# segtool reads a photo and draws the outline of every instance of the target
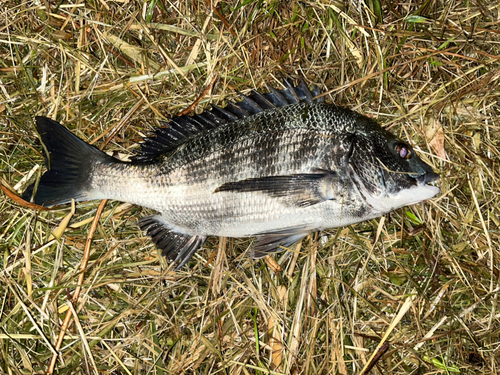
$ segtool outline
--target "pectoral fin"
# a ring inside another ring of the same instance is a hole
[[[279,176],[269,176],[258,178],[254,178],[233,182],[229,182],[222,185],[214,191],[214,193],[223,192],[261,192],[283,200],[288,204],[300,207],[305,207],[320,203],[325,201],[339,198],[337,193],[342,182],[336,173],[332,171],[318,171],[318,173],[298,174]]]

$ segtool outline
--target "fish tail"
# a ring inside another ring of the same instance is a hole
[[[45,162],[48,170],[42,176],[38,184],[34,183],[28,187],[22,195],[23,199],[30,201],[32,197],[35,204],[46,206],[52,206],[67,203],[73,199],[77,201],[94,199],[98,198],[91,187],[92,167],[99,163],[110,164],[120,162],[107,155],[93,146],[88,144],[74,135],[59,123],[46,117],[36,117],[36,127],[46,151]]]

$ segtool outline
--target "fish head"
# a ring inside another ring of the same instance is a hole
[[[371,120],[366,119],[372,123],[370,131],[356,133],[352,135],[348,162],[350,169],[351,176],[368,205],[377,213],[387,213],[402,207],[430,199],[440,192],[439,188],[429,184],[439,179],[439,175],[435,173],[431,167],[419,158],[412,146],[383,129]]]

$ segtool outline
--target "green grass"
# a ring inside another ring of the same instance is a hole
[[[252,240],[211,238],[185,268],[175,272],[157,253],[152,243],[137,226],[137,219],[148,213],[143,208],[108,201],[94,235],[81,291],[59,351],[54,374],[360,374],[374,353],[380,353],[371,374],[495,374],[499,363],[500,326],[497,305],[500,252],[499,58],[498,5],[486,1],[378,2],[221,1],[214,6],[230,27],[230,31],[205,1],[101,2],[31,2],[6,0],[0,7],[0,163],[2,184],[23,191],[28,181],[19,182],[33,170],[33,178],[42,171],[43,158],[32,120],[36,114],[53,117],[94,145],[125,155],[132,155],[141,136],[193,103],[218,73],[218,80],[195,110],[236,98],[235,92],[280,85],[280,72],[323,87],[327,100],[371,116],[414,145],[423,159],[441,173],[441,195],[431,201],[396,211],[383,218],[308,236],[294,251],[273,256],[280,269],[265,261],[253,261],[244,255]],[[99,202],[80,203],[60,241],[48,239],[71,210],[68,206],[44,213],[21,207],[4,195],[0,199],[0,374],[46,373],[77,283],[87,236]]]

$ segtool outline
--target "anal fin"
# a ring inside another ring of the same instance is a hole
[[[139,227],[146,232],[156,246],[169,261],[180,262],[176,269],[179,269],[184,266],[195,253],[204,243],[207,237],[199,235],[190,235],[176,232],[170,228],[161,215],[153,215],[139,219]]]

